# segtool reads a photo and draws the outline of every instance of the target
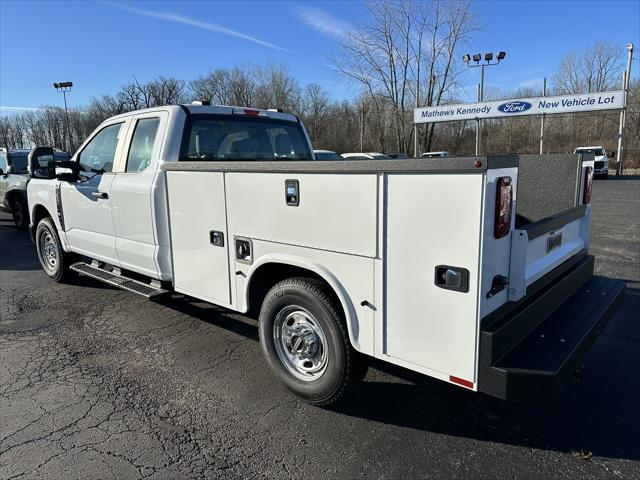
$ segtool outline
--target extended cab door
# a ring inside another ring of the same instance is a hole
[[[164,189],[157,187],[159,159],[169,112],[160,110],[136,115],[131,118],[131,123],[121,158],[114,168],[115,175],[111,188],[111,200],[116,239],[116,251],[122,267],[155,278],[160,278],[158,255],[167,255],[167,251],[157,247],[159,243],[156,232],[157,221],[166,221],[166,213],[163,208],[158,208],[158,202],[164,205],[165,197]]]
[[[116,240],[112,216],[111,187],[114,177],[112,172],[114,164],[121,156],[129,120],[118,119],[104,126],[94,134],[76,155],[76,160],[79,164],[79,179],[75,182],[62,181],[60,188],[65,232],[72,251],[118,266],[119,262],[116,251]]]

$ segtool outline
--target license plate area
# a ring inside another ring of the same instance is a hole
[[[547,237],[547,247],[546,249],[547,253],[561,246],[562,244],[562,230],[549,233]]]

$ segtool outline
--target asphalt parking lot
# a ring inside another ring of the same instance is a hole
[[[262,359],[255,320],[204,303],[177,296],[158,304],[82,277],[69,286],[52,283],[42,272],[27,234],[16,230],[7,215],[0,216],[0,478],[120,479],[139,478],[298,478],[640,478],[640,213],[640,177],[594,182],[592,244],[598,274],[625,280],[628,286],[626,300],[586,359],[585,380],[572,385],[556,403],[548,406],[509,404],[394,368],[377,365],[348,400],[332,411],[311,407],[290,396],[271,375]]]

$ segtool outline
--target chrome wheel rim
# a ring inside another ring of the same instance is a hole
[[[57,268],[58,254],[58,249],[57,244],[50,231],[45,231],[41,233],[39,240],[40,250],[40,255],[43,263],[47,269],[53,271]]]
[[[281,362],[289,372],[297,378],[306,381],[312,381],[317,379],[326,371],[328,360],[326,336],[321,325],[311,313],[299,306],[289,306],[281,310],[276,316],[273,329],[273,334],[276,351]]]

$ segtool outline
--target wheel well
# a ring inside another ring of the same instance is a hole
[[[259,314],[262,303],[266,295],[271,288],[279,282],[288,278],[298,277],[311,278],[321,281],[326,287],[326,292],[336,303],[336,305],[344,315],[344,311],[341,302],[333,289],[323,277],[309,269],[281,263],[268,263],[259,267],[252,275],[248,289],[248,314],[256,318]]]
[[[39,222],[43,218],[47,217],[51,217],[51,215],[47,209],[47,208],[40,204],[37,204],[34,209],[32,221],[31,236],[33,240],[35,237],[35,231]]]

